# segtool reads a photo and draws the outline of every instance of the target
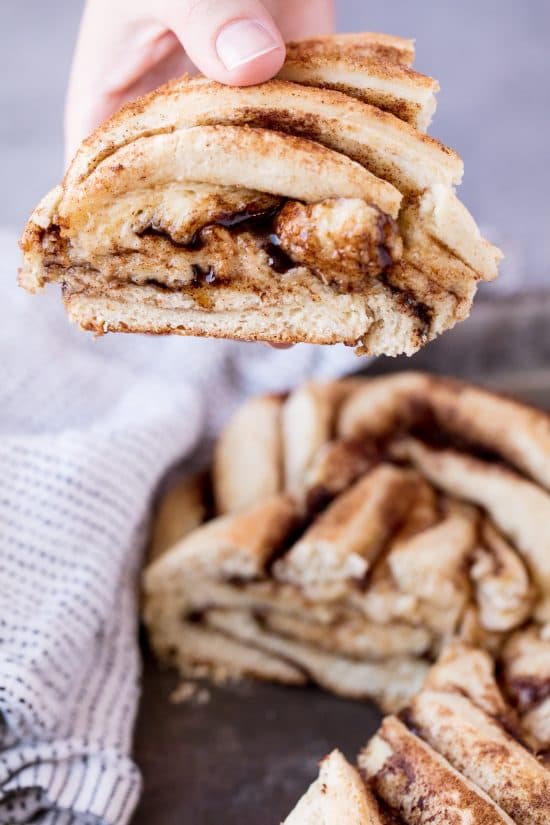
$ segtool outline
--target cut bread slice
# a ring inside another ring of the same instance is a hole
[[[496,825],[500,823],[514,825],[514,821],[486,794],[475,784],[455,770],[449,762],[420,739],[395,717],[386,717],[379,732],[369,743],[359,758],[359,765],[377,794],[410,825],[446,825],[453,822],[459,825]]]
[[[82,144],[62,183],[34,210],[21,241],[24,259],[19,283],[32,292],[51,282],[61,283],[69,316],[82,327],[100,334],[109,331],[196,335],[277,342],[344,343],[369,354],[411,353],[467,316],[479,281],[495,278],[501,253],[482,238],[473,219],[452,191],[462,176],[462,162],[456,153],[414,127],[425,127],[435,105],[436,83],[400,65],[410,57],[410,42],[369,35],[290,47],[283,77],[257,87],[231,88],[199,78],[181,78],[123,109]]]
[[[358,783],[354,769],[335,751],[321,765],[319,777],[296,807],[288,821],[292,823],[337,822],[341,825],[369,822],[397,825],[492,825],[499,823],[519,825],[546,825],[550,816],[550,773],[545,763],[526,740],[515,710],[506,700],[496,680],[494,663],[486,653],[464,644],[454,643],[447,647],[428,675],[425,684],[399,716],[388,716],[360,753],[358,763],[362,784]],[[323,800],[325,794],[341,803],[335,808]],[[336,791],[345,788],[348,805],[344,805]],[[334,810],[338,818],[331,819]]]
[[[359,764],[370,787],[408,823],[487,822],[513,822],[519,825],[544,825],[550,815],[550,773],[522,738],[523,732],[512,707],[508,705],[496,682],[494,664],[484,652],[459,644],[452,644],[431,670],[424,687],[413,699],[400,721],[391,717],[384,721],[380,730],[359,757]],[[416,805],[420,794],[426,793],[426,805]]]
[[[550,774],[540,762],[504,730],[500,724],[475,705],[471,700],[457,692],[440,692],[423,690],[411,703],[409,720],[411,724],[421,737],[433,747],[466,777],[489,795],[520,825],[545,825],[550,811]]]

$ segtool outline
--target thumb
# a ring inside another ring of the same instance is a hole
[[[199,70],[209,78],[231,85],[249,85],[265,81],[273,77],[282,67],[285,57],[284,41],[272,17],[259,0],[182,0],[169,0],[163,19],[181,42],[188,55]]]

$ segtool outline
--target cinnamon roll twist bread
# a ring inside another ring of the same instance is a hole
[[[550,418],[543,412],[455,380],[417,373],[398,373],[386,377],[304,385],[286,397],[253,398],[238,411],[217,442],[210,480],[188,481],[168,495],[158,513],[152,559],[144,575],[144,616],[155,652],[188,675],[198,668],[216,675],[249,675],[295,685],[311,681],[344,696],[375,699],[385,711],[399,711],[423,685],[430,667],[451,639],[488,651],[499,663],[503,689],[515,706],[526,736],[539,747],[550,746]]]
[[[284,825],[436,825],[546,825],[550,820],[550,773],[545,760],[536,754],[532,743],[525,739],[514,708],[506,700],[495,679],[493,663],[487,653],[456,642],[448,647],[429,675],[423,688],[400,715],[385,717],[379,730],[359,755],[357,770],[336,750],[322,762],[319,776],[286,820]]]
[[[83,143],[60,186],[53,190],[32,214],[21,241],[24,259],[19,282],[32,292],[51,282],[60,282],[67,312],[80,326],[100,334],[108,331],[191,334],[277,342],[347,343],[371,354],[411,353],[467,316],[479,281],[494,279],[501,253],[482,238],[475,222],[453,191],[462,178],[462,162],[456,153],[424,133],[435,109],[436,82],[409,69],[414,53],[410,40],[367,34],[319,39],[291,45],[280,77],[257,87],[228,88],[199,77],[182,77],[124,108]]]

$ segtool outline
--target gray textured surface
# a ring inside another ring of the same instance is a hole
[[[417,38],[419,68],[440,78],[442,88],[439,111],[432,131],[462,152],[467,167],[461,195],[493,238],[503,245],[508,257],[505,279],[512,285],[528,278],[545,282],[550,254],[550,167],[549,160],[550,85],[548,81],[550,40],[550,4],[545,0],[397,0],[375,4],[364,0],[338,0],[338,23],[341,30],[380,29]],[[62,164],[61,117],[67,71],[81,7],[81,0],[3,0],[0,49],[6,67],[0,92],[0,161],[4,196],[0,201],[0,225],[20,226],[37,199],[59,178]]]

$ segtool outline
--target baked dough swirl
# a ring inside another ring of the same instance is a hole
[[[529,670],[529,661],[549,656],[544,637],[550,617],[550,420],[545,413],[456,380],[410,372],[369,379],[307,384],[287,396],[253,398],[238,411],[218,440],[209,480],[187,481],[171,492],[159,511],[151,561],[144,575],[144,614],[155,650],[187,673],[196,665],[232,675],[250,675],[298,684],[311,680],[343,696],[374,699],[386,710],[400,710],[420,688],[432,663],[451,639],[487,650],[501,661],[503,678],[530,735],[550,746],[550,663]],[[539,671],[544,685],[535,685]]]
[[[546,413],[457,380],[406,371],[376,378],[305,384],[287,396],[264,396],[245,403],[217,441],[212,468],[205,476],[180,483],[161,501],[144,581],[144,617],[155,653],[187,676],[239,677],[247,675],[297,685],[311,681],[346,698],[374,699],[388,716],[358,758],[359,773],[336,751],[322,762],[320,775],[286,821],[286,825],[397,825],[494,825],[498,823],[545,825],[550,821],[550,557],[550,418]]]
[[[410,353],[467,316],[479,281],[494,279],[501,253],[482,238],[474,220],[453,192],[462,177],[462,161],[455,152],[423,133],[435,109],[436,81],[410,70],[412,43],[398,38],[368,34],[348,38],[341,36],[289,45],[287,62],[278,78],[257,87],[229,88],[198,77],[184,77],[125,107],[82,144],[61,185],[49,194],[31,216],[21,241],[24,257],[19,283],[33,292],[49,282],[60,282],[68,315],[82,327],[100,334],[109,331],[190,334],[276,342],[346,343],[372,354]]]

